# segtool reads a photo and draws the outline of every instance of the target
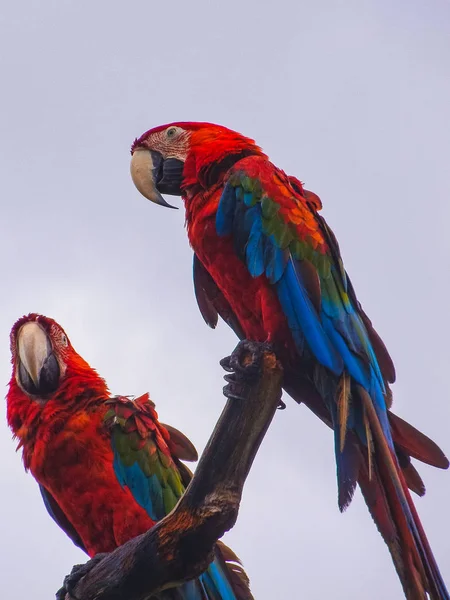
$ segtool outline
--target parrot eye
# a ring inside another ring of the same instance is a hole
[[[61,338],[61,342],[64,346],[68,346],[68,342],[67,338],[65,334],[62,334]]]
[[[177,132],[178,131],[176,127],[170,127],[167,131],[166,133],[168,138],[172,139],[176,136]]]

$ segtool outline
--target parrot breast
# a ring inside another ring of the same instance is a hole
[[[79,535],[88,553],[91,557],[100,552],[110,552],[120,545],[150,528],[154,523],[143,508],[137,504],[128,488],[120,485],[114,472],[111,442],[102,424],[107,407],[99,406],[91,412],[79,411],[72,415],[56,431],[54,421],[47,427],[41,423],[35,443],[30,469],[35,478],[56,498],[60,507]]]

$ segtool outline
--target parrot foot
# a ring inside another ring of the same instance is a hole
[[[75,594],[74,590],[80,579],[89,573],[92,568],[93,568],[106,557],[109,553],[100,553],[95,555],[92,559],[83,564],[74,565],[70,574],[65,577],[62,587],[56,592],[56,600],[65,600],[67,595],[74,600],[79,600]]]
[[[263,356],[265,352],[274,352],[273,346],[268,342],[258,342],[247,340],[240,341],[231,355],[224,358],[219,362],[222,368],[229,373],[223,377],[228,383],[223,389],[224,395],[230,399],[243,400],[247,399],[249,392],[249,384],[254,382],[261,370]],[[280,397],[278,409],[284,409],[286,406]]]

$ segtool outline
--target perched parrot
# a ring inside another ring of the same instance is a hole
[[[282,361],[285,373],[284,388],[298,402],[302,402],[334,430],[339,506],[342,511],[349,505],[358,482],[374,521],[388,546],[407,598],[417,600],[429,596],[434,600],[450,598],[419,519],[408,488],[421,495],[426,491],[423,482],[411,462],[411,457],[441,468],[449,467],[449,461],[435,443],[390,411],[392,398],[389,384],[395,381],[394,366],[385,346],[363,310],[344,267],[336,238],[319,211],[322,203],[317,195],[304,189],[302,183],[273,165],[254,141],[224,127],[207,123],[178,122],[154,128],[145,133],[132,144],[131,175],[138,190],[148,199],[163,206],[170,206],[161,194],[182,196],[185,206],[187,233],[194,252],[194,287],[200,309],[207,324],[215,328],[219,314],[242,339],[271,343]]]
[[[7,419],[23,453],[23,460],[26,470],[30,470],[39,485],[48,513],[74,542],[92,558],[98,553],[109,552],[130,539],[145,532],[174,508],[191,478],[190,470],[179,460],[197,461],[197,453],[191,442],[178,430],[160,423],[153,403],[146,394],[134,400],[121,396],[111,397],[104,379],[75,351],[62,327],[52,319],[36,314],[29,314],[16,322],[11,331],[12,374],[7,395]],[[215,559],[199,578],[163,592],[157,597],[166,600],[252,600],[248,579],[235,554],[221,542],[216,545]]]

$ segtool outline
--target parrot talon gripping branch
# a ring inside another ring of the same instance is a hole
[[[48,513],[73,542],[92,558],[86,565],[77,565],[57,595],[80,600],[142,600],[156,595],[160,600],[253,600],[248,578],[237,556],[218,539],[235,524],[244,483],[256,453],[276,410],[281,387],[282,369],[275,356],[263,345],[257,374],[253,369],[246,402],[228,401],[204,452],[194,477],[183,461],[195,461],[198,457],[194,445],[180,431],[159,421],[154,404],[147,394],[134,399],[124,396],[111,396],[105,382],[74,349],[61,326],[52,319],[33,313],[18,319],[11,332],[12,375],[7,396],[7,419],[22,451],[24,466],[36,478]],[[252,366],[256,348],[248,359],[242,354],[242,362]],[[47,371],[51,372],[51,386]]]
[[[219,362],[224,370],[229,373],[223,377],[228,383],[223,389],[224,394],[228,399],[244,400],[248,397],[250,386],[260,374],[265,353],[273,353],[274,349],[270,343],[258,343],[248,340],[241,340],[231,355],[224,358]],[[285,408],[284,404],[280,399],[278,408]]]
[[[343,262],[336,237],[320,212],[323,204],[317,195],[305,189],[301,182],[275,166],[253,140],[225,127],[209,123],[178,122],[152,128],[134,142],[131,149],[131,175],[138,190],[153,203],[164,205],[163,193],[181,196],[184,202],[187,234],[194,253],[194,291],[203,319],[213,329],[221,316],[239,338],[260,342],[270,341],[283,366],[284,376],[283,387],[294,400],[305,405],[333,430],[337,477],[338,505],[341,512],[348,507],[358,484],[378,529],[387,545],[406,597],[410,600],[450,600],[449,595],[417,513],[409,490],[421,496],[425,493],[425,486],[413,463],[413,458],[442,469],[450,466],[446,456],[433,441],[393,413],[391,386],[395,380],[394,364],[384,344],[359,302]],[[165,183],[165,171],[171,186]]]
[[[247,379],[254,379],[258,374],[261,368],[263,356],[265,352],[273,352],[274,350],[272,345],[268,343],[259,343],[249,340],[241,340],[233,351],[231,355],[224,358],[219,362],[224,370],[241,374]]]

